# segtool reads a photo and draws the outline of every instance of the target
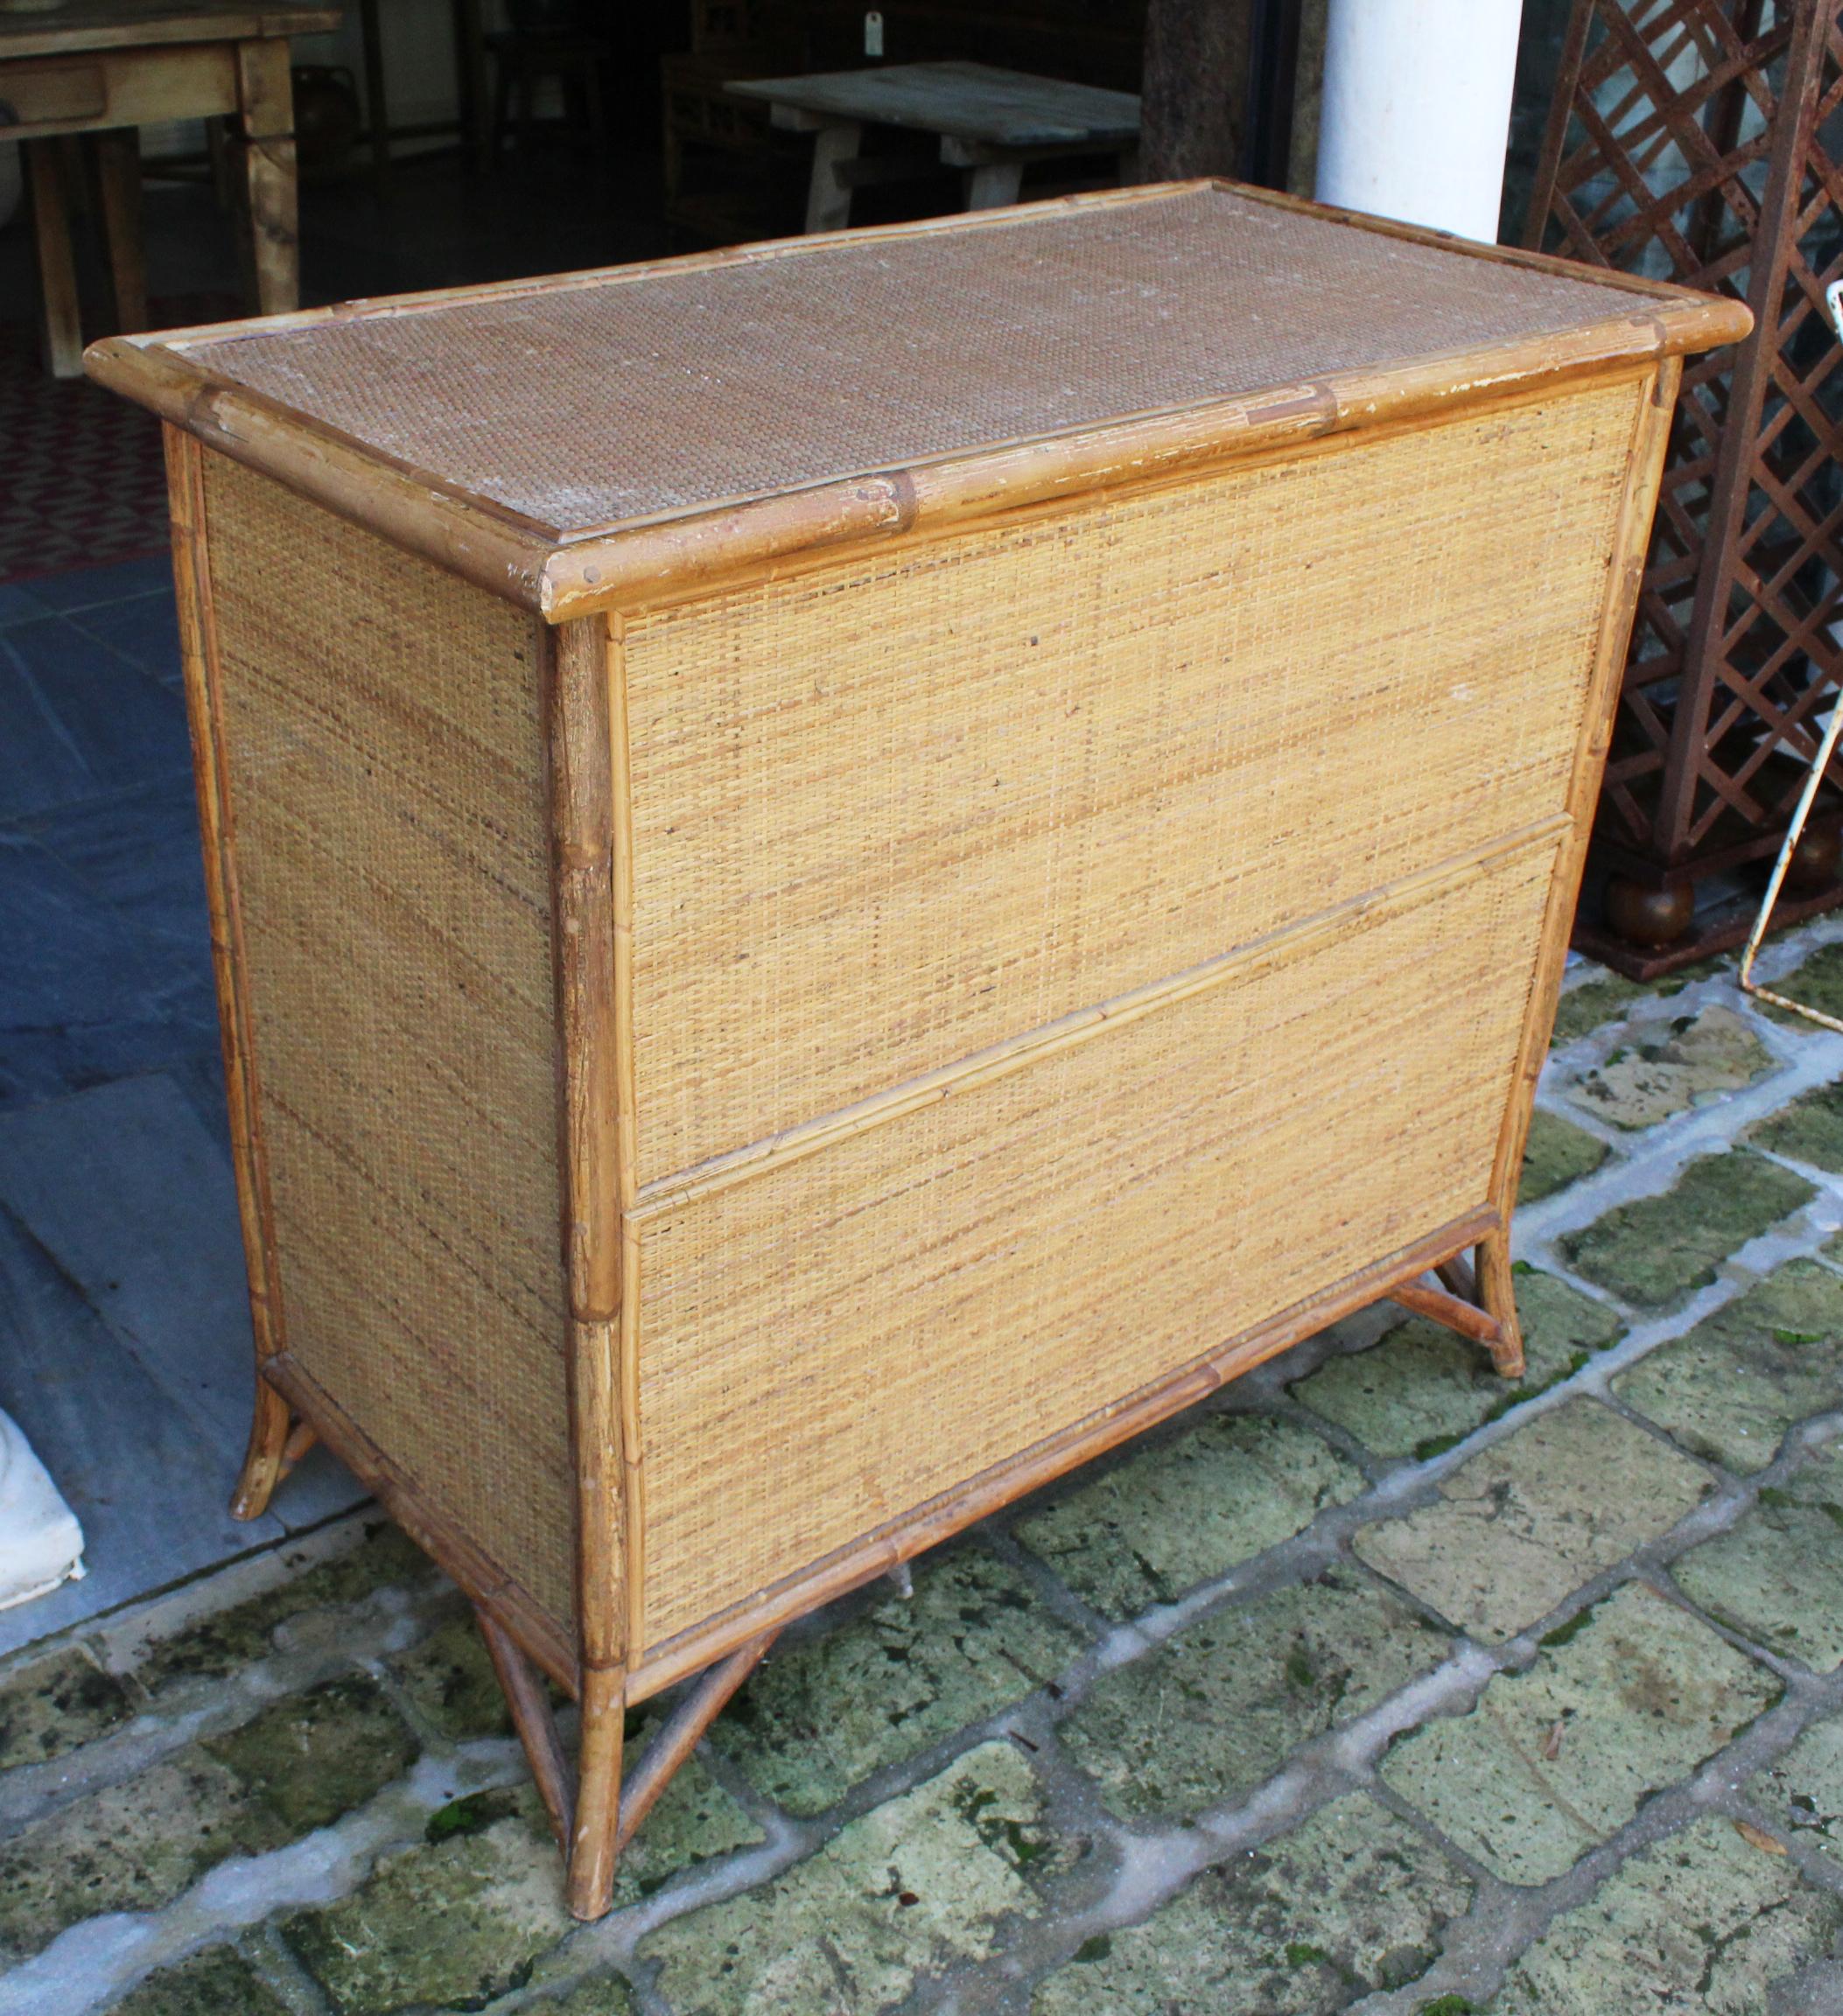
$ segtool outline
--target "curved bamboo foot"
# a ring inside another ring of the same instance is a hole
[[[275,1489],[313,1445],[316,1438],[313,1429],[293,1415],[285,1400],[258,1375],[251,1429],[243,1464],[230,1502],[230,1516],[240,1521],[252,1521],[265,1513]]]
[[[1457,1256],[1433,1270],[1440,1284],[1437,1288],[1423,1280],[1398,1284],[1388,1297],[1402,1306],[1486,1346],[1496,1370],[1507,1378],[1521,1377],[1525,1364],[1510,1272],[1507,1239],[1495,1234],[1492,1240],[1501,1244],[1502,1260],[1486,1261],[1487,1245],[1477,1247],[1478,1273]]]
[[[1489,1345],[1495,1370],[1506,1378],[1520,1378],[1525,1371],[1524,1351],[1515,1295],[1508,1226],[1491,1235],[1475,1250],[1480,1302],[1498,1326],[1499,1338]]]

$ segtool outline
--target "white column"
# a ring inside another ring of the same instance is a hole
[[[1489,241],[1496,237],[1521,13],[1521,0],[1330,0],[1315,194],[1324,202]]]

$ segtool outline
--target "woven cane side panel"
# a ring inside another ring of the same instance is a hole
[[[651,1646],[1087,1416],[1484,1203],[1556,850],[1552,840],[1347,924],[1337,935],[1250,962],[1214,989],[1118,1025],[990,1082],[641,1221],[641,1419],[645,1500],[646,1636]]]
[[[573,1614],[554,1068],[553,1003],[540,670],[529,619],[214,456],[207,461],[208,548],[219,636],[236,858],[288,1350],[452,1521],[561,1620]]]
[[[1580,725],[1638,396],[1629,381],[1127,499],[1089,501],[1024,528],[975,530],[871,565],[859,560],[631,621],[626,654],[634,782],[639,1175],[644,1183],[844,1105],[1076,1009],[1174,972],[1560,808]]]

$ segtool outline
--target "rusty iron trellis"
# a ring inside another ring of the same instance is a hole
[[[1824,288],[1843,270],[1843,178],[1831,158],[1843,130],[1843,0],[1576,0],[1530,214],[1529,243],[1553,252],[1739,297],[1754,310],[1755,333],[1743,345],[1691,361],[1685,374],[1594,839],[1596,872],[1649,889],[1682,888],[1776,850],[1814,756],[1826,693],[1843,682],[1843,654],[1831,631],[1843,608],[1843,497],[1834,461],[1843,440],[1843,376],[1825,318]],[[1601,924],[1589,899],[1575,941],[1642,978],[1744,939],[1751,908],[1737,906],[1657,952],[1623,942]],[[1820,830],[1843,815],[1835,776],[1826,780],[1812,817]],[[1839,886],[1781,910],[1788,917],[1843,902]]]

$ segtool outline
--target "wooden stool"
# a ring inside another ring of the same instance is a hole
[[[529,146],[537,126],[533,111],[536,84],[547,77],[556,77],[563,88],[567,109],[573,92],[580,98],[592,150],[599,158],[605,150],[605,132],[599,66],[611,56],[609,43],[594,34],[568,30],[547,32],[526,32],[512,30],[493,33],[485,38],[496,65],[497,87],[489,155],[498,159],[515,88],[517,94],[516,136],[521,150]]]

